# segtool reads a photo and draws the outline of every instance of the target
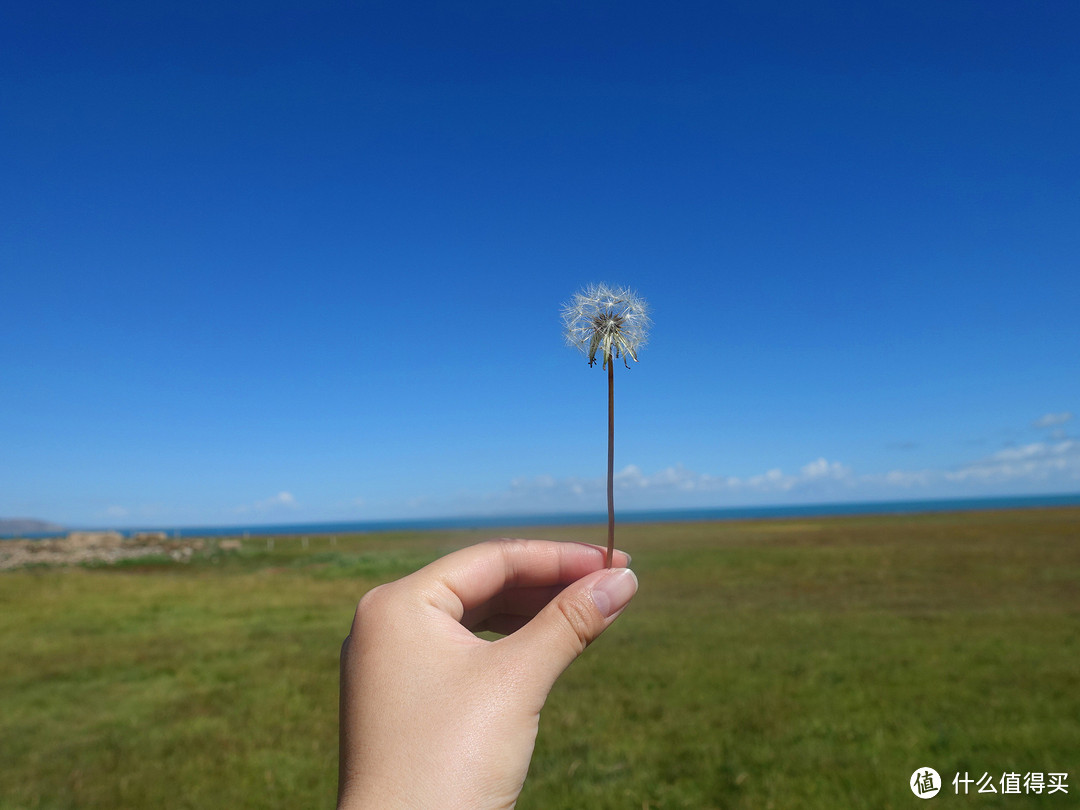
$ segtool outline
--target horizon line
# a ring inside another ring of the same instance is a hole
[[[535,513],[520,512],[388,518],[226,524],[164,525],[151,523],[120,526],[113,524],[64,526],[43,532],[9,533],[0,531],[0,539],[53,537],[76,531],[112,531],[127,535],[143,532],[164,532],[170,535],[212,534],[218,536],[233,534],[312,534],[333,533],[336,528],[339,533],[415,528],[428,530],[545,525],[587,525],[606,522],[607,514],[601,511],[550,511]],[[810,502],[796,504],[678,507],[626,510],[617,514],[617,519],[627,523],[676,522],[702,520],[730,520],[777,517],[913,514],[924,512],[971,511],[1062,505],[1080,505],[1080,492],[1050,494]]]

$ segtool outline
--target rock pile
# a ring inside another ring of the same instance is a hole
[[[197,538],[169,540],[164,533],[146,533],[127,539],[117,532],[71,532],[67,537],[54,539],[0,541],[0,570],[16,568],[31,565],[69,565],[96,562],[111,564],[123,560],[155,556],[168,556],[176,562],[188,562],[196,552],[205,549],[205,540]]]

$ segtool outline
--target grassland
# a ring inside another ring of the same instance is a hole
[[[642,587],[630,609],[559,681],[545,710],[533,765],[519,808],[894,808],[921,805],[907,787],[912,771],[928,764],[944,776],[1040,772],[1068,772],[1069,794],[954,796],[951,784],[933,801],[950,807],[1076,807],[1080,784],[1080,508],[934,515],[623,526],[618,542],[633,554]],[[393,579],[456,547],[493,535],[458,531],[323,538],[248,542],[240,552],[209,551],[186,565],[163,559],[106,567],[36,568],[0,573],[0,808],[331,808],[336,784],[337,655],[357,600],[371,585]],[[603,542],[604,527],[544,528],[512,534]]]

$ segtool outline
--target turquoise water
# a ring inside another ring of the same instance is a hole
[[[626,523],[700,521],[769,518],[913,513],[1064,506],[1080,506],[1080,493],[1064,495],[928,500],[833,503],[775,506],[628,511],[617,511],[617,521]],[[489,528],[519,526],[572,525],[606,523],[606,512],[575,513],[558,513],[478,516],[372,521],[187,527],[150,526],[122,530],[127,536],[140,531],[165,531],[171,536],[217,536],[336,534],[398,530]],[[41,537],[56,535],[35,535]]]

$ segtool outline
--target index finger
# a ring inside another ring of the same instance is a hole
[[[434,603],[459,622],[465,612],[483,604],[505,590],[514,588],[565,585],[605,566],[606,550],[586,543],[514,539],[499,539],[478,544],[452,553],[434,562],[406,578],[420,580]],[[630,558],[624,553],[616,550],[613,564],[618,567],[626,566]]]

